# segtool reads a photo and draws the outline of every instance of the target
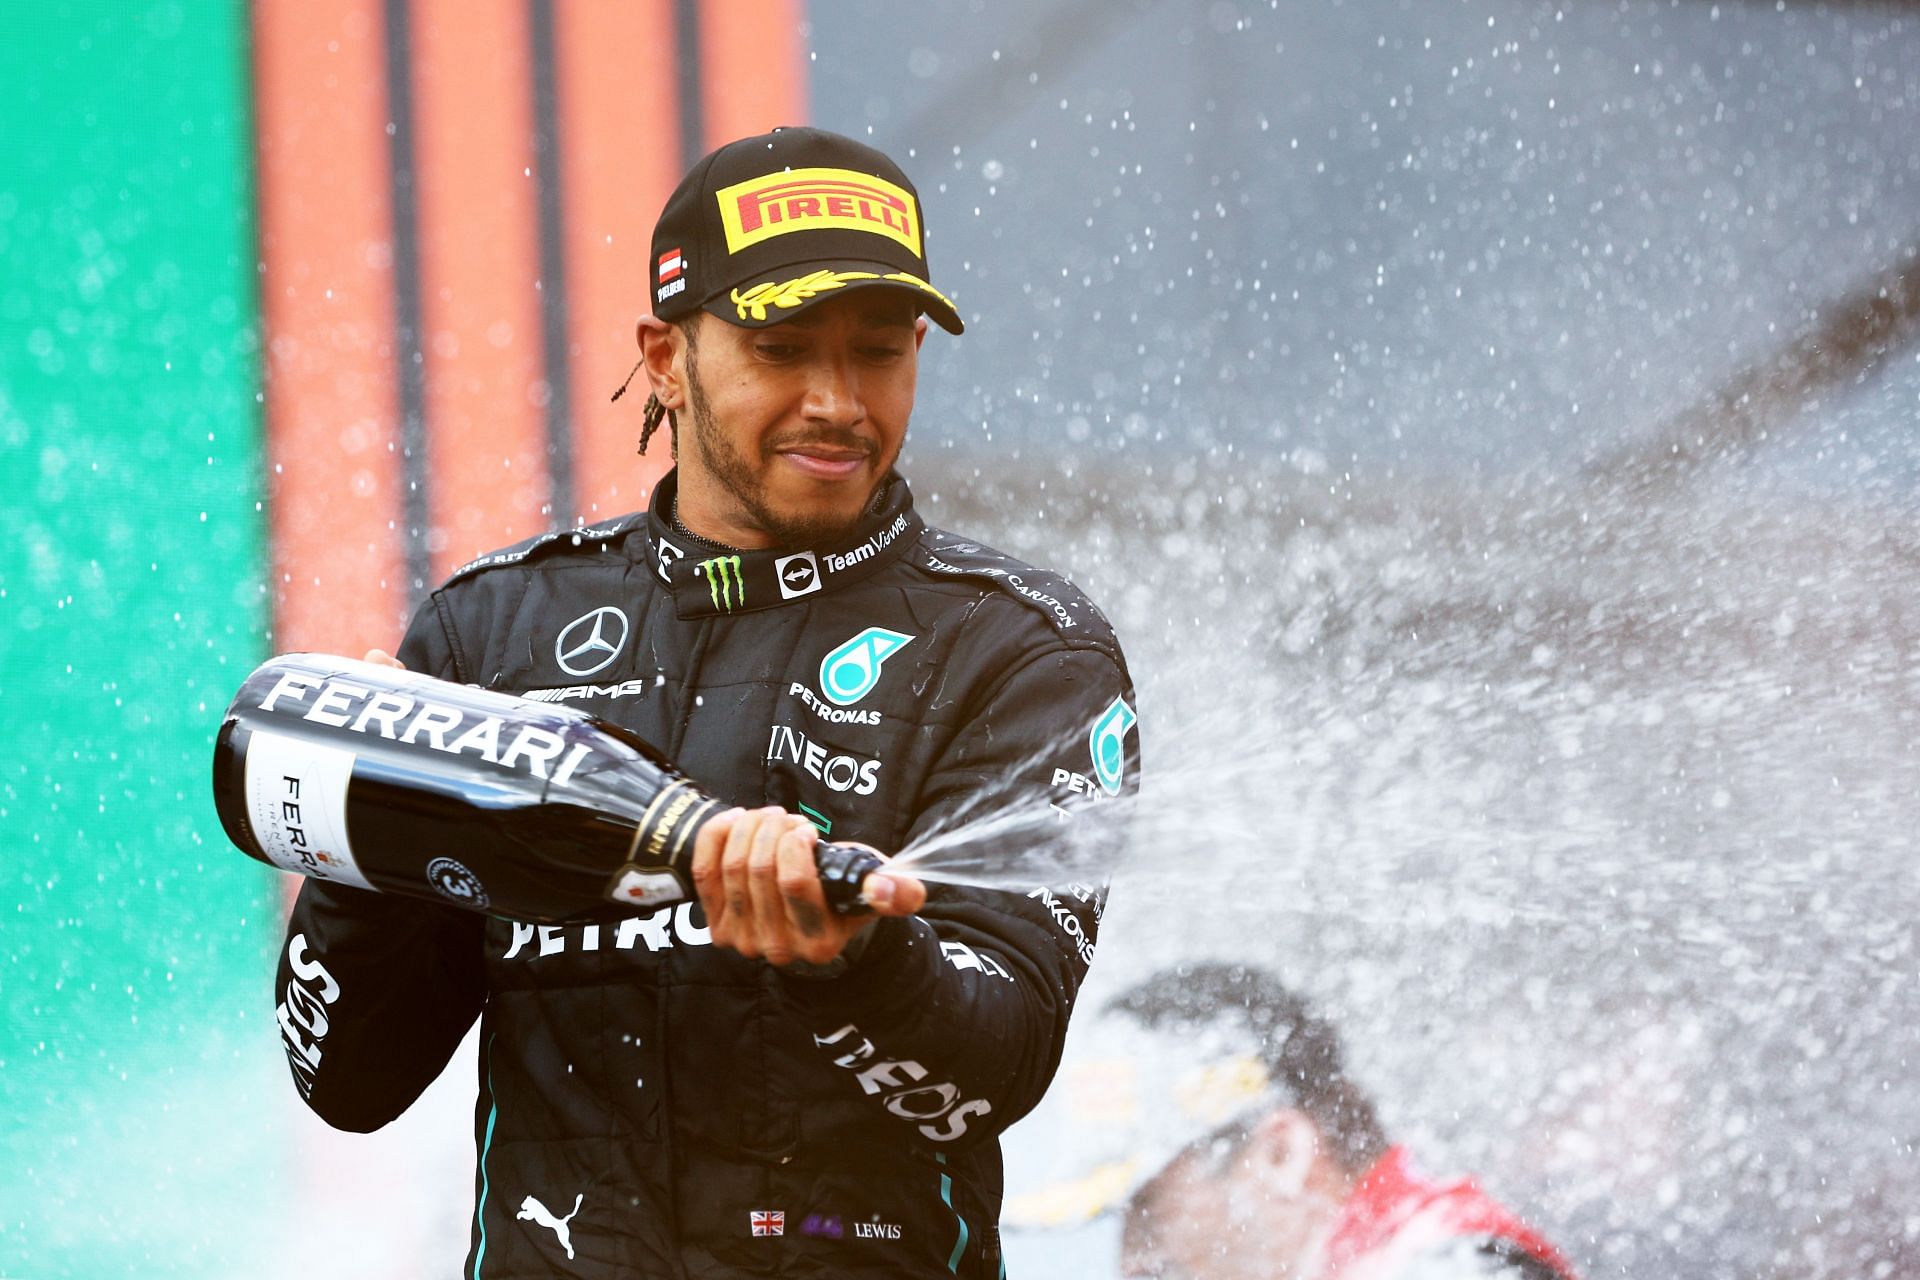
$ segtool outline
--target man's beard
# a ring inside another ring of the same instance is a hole
[[[858,512],[849,519],[830,513],[783,515],[773,510],[767,497],[763,471],[779,447],[811,441],[872,452],[871,443],[847,433],[821,432],[769,440],[762,445],[761,469],[754,468],[717,424],[699,379],[693,350],[687,352],[691,444],[710,475],[736,501],[755,526],[781,548],[816,545],[848,532],[872,505],[873,496],[886,477],[878,477]]]

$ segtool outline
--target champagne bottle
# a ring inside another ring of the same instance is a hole
[[[585,713],[352,659],[293,653],[266,661],[248,677],[231,703],[215,744],[213,787],[217,810],[228,837],[244,853],[283,870],[365,889],[451,903],[469,910],[537,922],[608,917],[696,896],[690,875],[695,835],[724,808],[638,736]],[[860,884],[882,861],[867,850],[821,842],[816,853],[828,905],[841,915],[862,911]]]

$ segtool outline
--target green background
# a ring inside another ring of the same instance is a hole
[[[268,992],[275,906],[271,873],[240,858],[222,838],[207,787],[211,741],[230,692],[266,649],[265,555],[245,8],[238,5],[96,3],[9,5],[0,46],[0,148],[0,547],[0,850],[7,893],[0,905],[0,1276],[271,1275],[266,1228],[220,1210],[234,1189],[278,1175],[275,1134],[237,1129],[236,1117],[275,1114]]]

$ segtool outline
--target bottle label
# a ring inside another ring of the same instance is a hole
[[[683,885],[672,873],[664,871],[645,871],[629,865],[621,870],[607,895],[613,902],[640,907],[649,907],[680,900],[688,896]]]
[[[272,864],[298,874],[366,889],[373,889],[358,867],[347,838],[346,801],[356,755],[351,751],[257,729],[251,734],[246,753],[246,801],[254,835],[262,852]]]

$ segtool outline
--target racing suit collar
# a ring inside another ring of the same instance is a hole
[[[647,514],[647,555],[655,573],[672,594],[681,619],[747,612],[777,607],[833,591],[865,577],[898,558],[915,541],[925,524],[914,510],[909,485],[896,471],[888,474],[877,511],[863,518],[843,539],[809,548],[742,550],[721,547],[681,533],[671,525],[678,474],[670,471],[655,487]]]

